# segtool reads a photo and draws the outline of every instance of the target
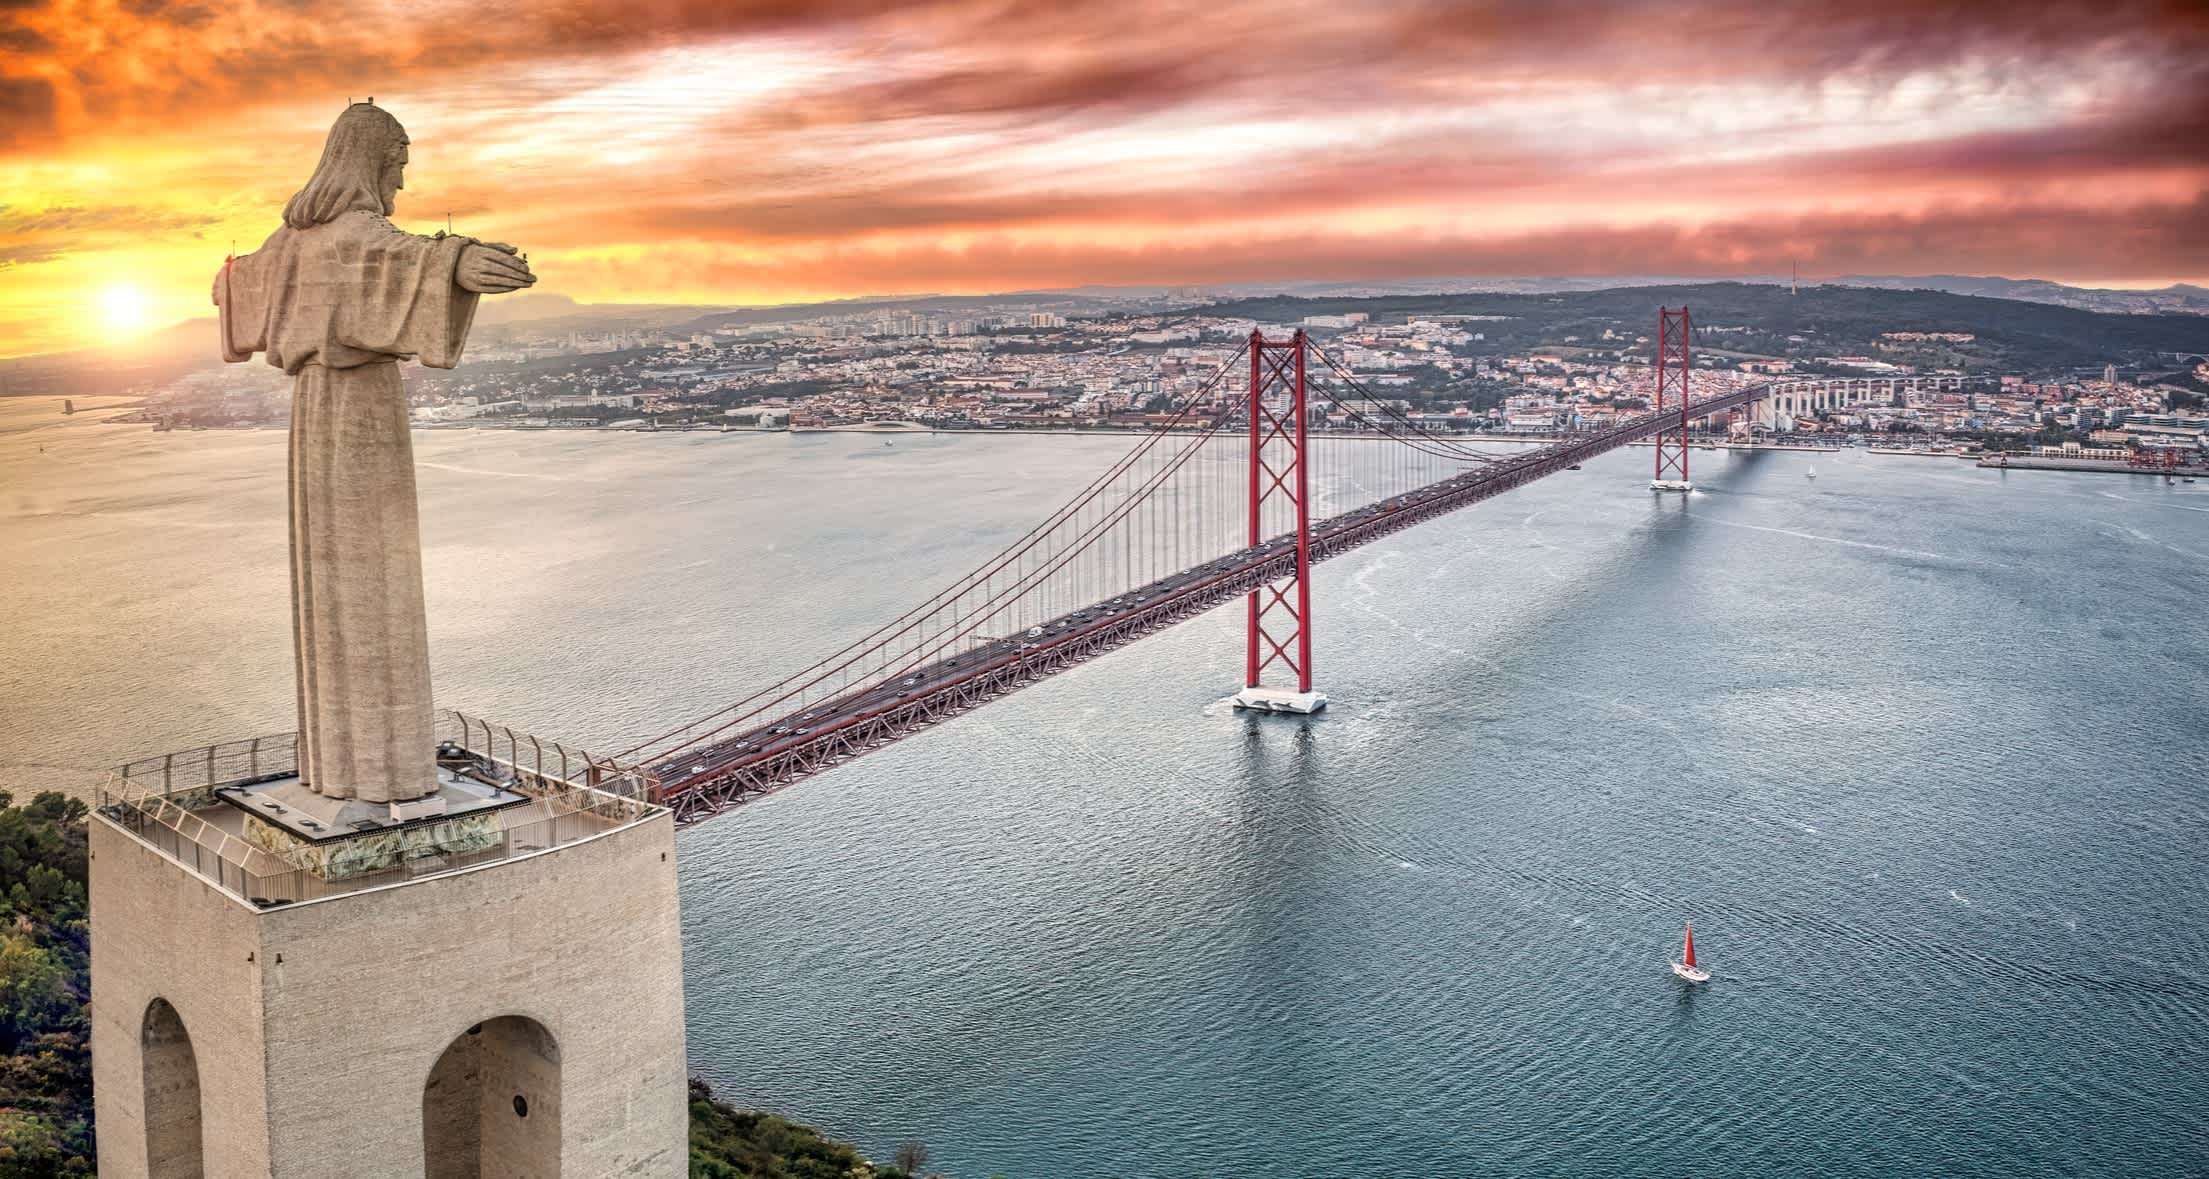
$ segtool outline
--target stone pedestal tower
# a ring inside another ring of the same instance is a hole
[[[313,840],[331,825],[276,800],[294,778],[289,735],[138,762],[121,772],[92,819],[92,1001],[96,1112],[102,1176],[120,1179],[432,1179],[678,1177],[687,1171],[686,1075],[672,817],[625,794],[640,783],[571,752],[447,714],[437,774],[449,813],[412,819],[344,820],[345,834]]]

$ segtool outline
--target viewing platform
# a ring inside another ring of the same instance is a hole
[[[547,852],[648,821],[666,810],[650,801],[655,786],[648,773],[445,709],[439,715],[434,764],[425,756],[424,772],[437,774],[438,792],[412,802],[387,804],[324,798],[304,789],[298,774],[296,733],[284,733],[143,759],[117,768],[99,792],[97,811],[119,828],[240,900],[264,910],[428,879]]]

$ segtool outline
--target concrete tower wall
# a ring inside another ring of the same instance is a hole
[[[99,816],[90,823],[91,1006],[95,1111],[102,1179],[141,1179],[175,1172],[149,1169],[147,1112],[148,1078],[142,1054],[146,1012],[157,998],[174,1008],[191,1047],[197,1078],[206,1179],[267,1176],[270,1164],[261,1010],[260,914]],[[165,1071],[158,1051],[154,1071]]]
[[[664,813],[558,848],[455,873],[262,911],[218,890],[102,818],[93,822],[94,1043],[102,1176],[147,1177],[140,1035],[142,1014],[156,996],[174,1004],[197,1054],[207,1179],[271,1175],[286,1179],[414,1179],[501,1174],[497,1169],[425,1164],[425,1114],[432,1140],[478,1142],[482,1158],[557,1159],[557,1169],[529,1164],[528,1175],[678,1177],[687,1171],[687,1095],[672,817]],[[434,1072],[441,1088],[478,1091],[474,1125],[428,1094]],[[542,1032],[487,1034],[455,1059],[446,1053],[473,1028],[528,1027]]]

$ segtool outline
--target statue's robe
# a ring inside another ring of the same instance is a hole
[[[457,263],[470,238],[408,235],[374,213],[354,210],[310,229],[280,228],[258,251],[229,261],[215,283],[225,361],[245,361],[257,352],[295,378],[290,431],[289,488],[300,772],[308,787],[325,796],[378,802],[410,800],[435,790],[434,733],[416,493],[406,400],[396,362],[411,357],[439,369],[457,365],[479,298],[454,282]]]

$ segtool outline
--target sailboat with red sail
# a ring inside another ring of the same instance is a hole
[[[1707,982],[1711,977],[1709,972],[1698,967],[1695,955],[1692,926],[1691,922],[1687,924],[1684,945],[1684,961],[1670,963],[1673,973],[1684,980],[1697,983]]]

